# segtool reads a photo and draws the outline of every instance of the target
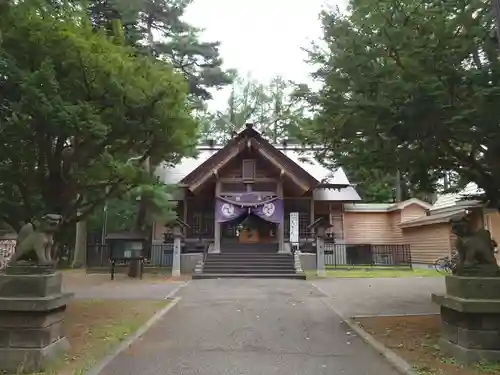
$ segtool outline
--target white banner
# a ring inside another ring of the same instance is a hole
[[[299,213],[297,212],[291,212],[290,215],[290,243],[293,244],[298,244],[299,242]]]

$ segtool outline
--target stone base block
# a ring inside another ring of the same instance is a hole
[[[439,346],[443,352],[450,356],[454,357],[459,362],[469,365],[480,362],[500,362],[500,350],[489,350],[475,349],[465,348],[455,343],[449,341],[444,338],[439,339]]]
[[[73,297],[73,293],[60,293],[62,294],[39,298],[7,297],[0,297],[0,311],[40,311],[40,312],[56,310],[66,305],[69,300]]]
[[[440,341],[440,346],[444,352],[452,356],[462,363],[470,364],[482,361],[500,361],[500,278],[451,276],[447,276],[446,281],[447,295],[432,295],[433,301],[441,306],[442,334]]]
[[[467,277],[451,275],[447,275],[445,279],[447,295],[465,299],[488,299],[486,300],[495,299],[500,300],[500,277]]]
[[[61,294],[62,286],[62,274],[58,272],[59,273],[35,274],[0,274],[0,297],[44,297]]]
[[[66,338],[62,338],[43,348],[0,348],[0,372],[9,374],[30,373],[42,372],[50,368],[51,365],[63,354],[69,350],[69,343]]]
[[[69,349],[69,344],[63,333],[63,322],[66,305],[73,294],[67,293],[62,293],[62,274],[55,272],[49,272],[45,267],[29,266],[12,267],[13,272],[0,274],[0,373],[30,373],[44,371],[50,363],[59,355]]]
[[[9,275],[33,275],[52,274],[56,273],[56,269],[54,264],[48,265],[40,265],[33,262],[25,261],[19,261],[14,263],[7,266],[4,272]]]
[[[44,327],[33,327],[35,326],[21,328],[17,327],[4,327],[2,323],[0,323],[0,348],[42,348],[52,344],[54,342],[63,337],[63,321],[62,319]]]
[[[27,311],[23,312],[15,311],[0,311],[0,328],[16,328],[21,329],[37,327],[46,327],[63,320],[65,312],[65,306],[62,307],[53,311],[49,314],[43,311]]]
[[[486,313],[500,313],[500,299],[467,299],[446,294],[447,295],[442,295],[432,294],[432,301],[441,306],[443,306],[453,310],[469,313],[477,313],[481,314]]]

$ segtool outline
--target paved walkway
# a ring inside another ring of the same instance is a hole
[[[431,314],[439,312],[439,307],[431,301],[431,293],[442,293],[445,289],[445,278],[395,278],[361,279],[335,278],[316,280],[312,283],[331,297],[331,301],[339,313],[346,317],[361,316],[388,315],[421,314]]]
[[[325,296],[307,282],[296,280],[251,280],[223,279],[193,281],[180,291],[181,301],[163,318],[129,349],[118,356],[102,371],[100,375],[201,375],[341,375],[397,375],[396,371],[359,338],[355,337],[325,303]]]

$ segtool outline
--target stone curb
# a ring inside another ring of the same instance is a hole
[[[180,297],[172,298],[170,296],[175,294],[179,289],[186,285],[184,284],[170,293],[165,299],[166,300],[170,299],[171,301],[166,307],[156,313],[134,333],[124,341],[110,353],[108,354],[89,370],[83,374],[86,375],[99,375],[107,365],[108,365],[121,353],[126,350],[150,329],[155,324],[169,312],[181,299]]]
[[[368,344],[380,354],[399,372],[404,375],[417,375],[410,364],[401,357],[377,340],[360,326],[356,321],[351,318],[346,317],[337,310],[329,301],[325,301],[325,304],[348,325],[350,329],[356,333],[362,340]],[[315,284],[311,283],[318,291],[327,297],[330,298],[328,294]]]
[[[173,299],[173,298],[177,293],[179,290],[188,285],[191,281],[192,280],[188,280],[188,281],[183,282],[176,288],[171,291],[165,298],[166,299]]]

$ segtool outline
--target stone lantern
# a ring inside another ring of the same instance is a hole
[[[307,227],[314,232],[316,247],[316,253],[317,275],[319,277],[326,277],[325,264],[325,260],[324,258],[326,230],[331,227],[331,226],[324,217],[320,217]]]
[[[184,229],[190,226],[178,218],[173,225],[171,234],[173,239],[173,253],[172,272],[172,276],[176,277],[181,275],[181,248],[182,240],[185,236],[184,235]]]

